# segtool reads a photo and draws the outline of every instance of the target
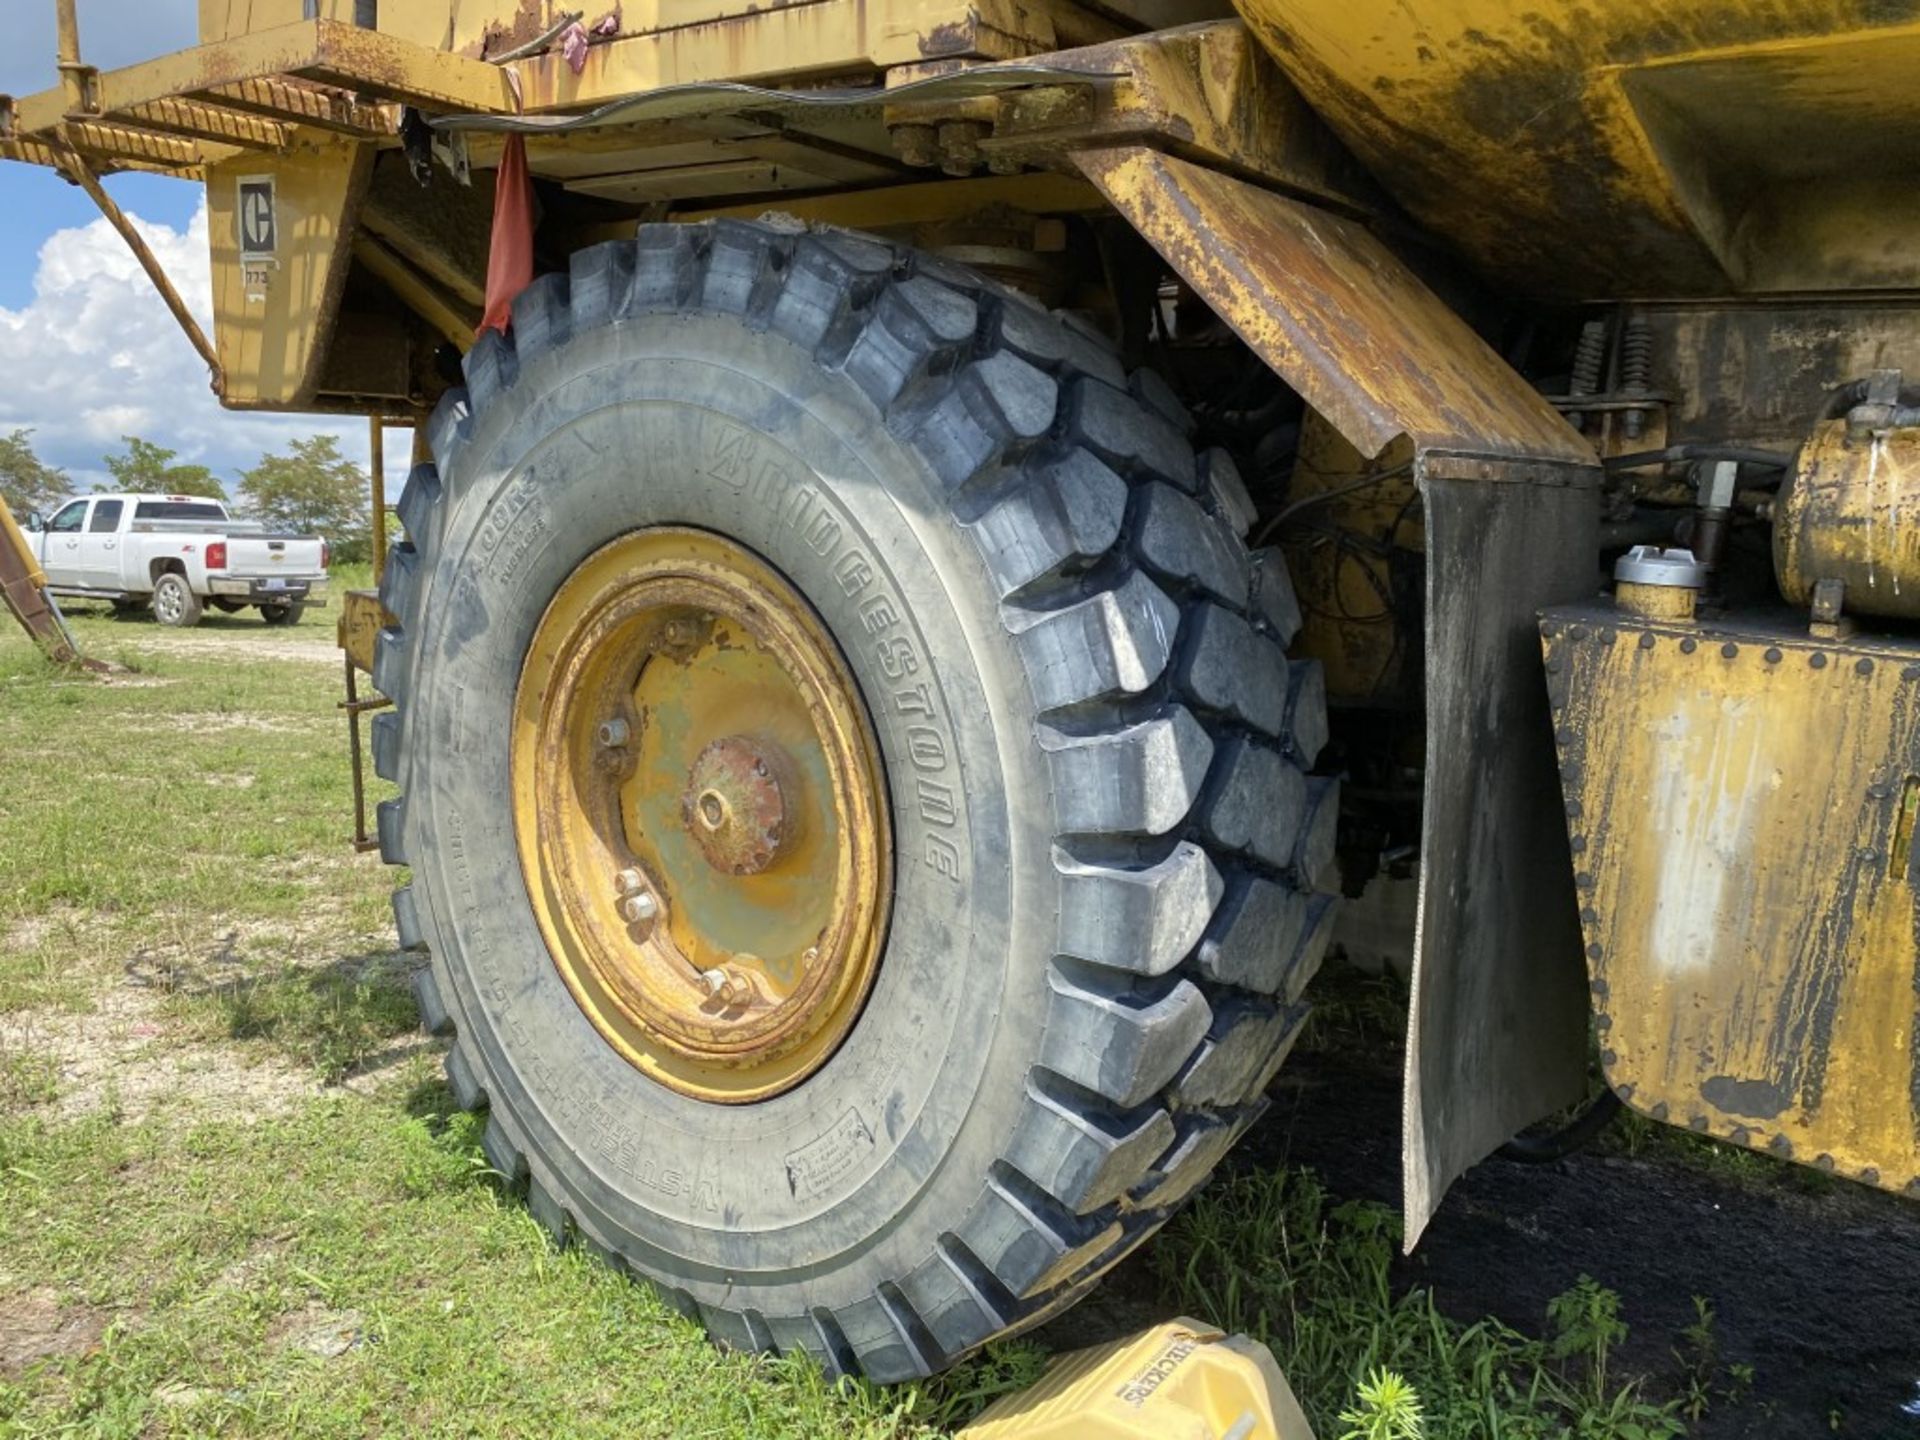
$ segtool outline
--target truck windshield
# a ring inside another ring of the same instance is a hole
[[[223,521],[228,518],[222,506],[209,502],[169,501],[142,501],[136,505],[135,520],[194,521]]]

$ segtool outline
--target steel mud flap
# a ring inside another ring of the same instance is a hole
[[[1080,152],[1079,168],[1232,329],[1364,456],[1410,444],[1427,519],[1426,753],[1446,760],[1426,774],[1413,1001],[1407,1052],[1404,1172],[1405,1231],[1411,1246],[1453,1179],[1520,1129],[1577,1098],[1585,1079],[1587,1006],[1573,881],[1534,624],[1540,607],[1589,596],[1595,587],[1598,467],[1586,441],[1375,236],[1358,223],[1140,146]]]

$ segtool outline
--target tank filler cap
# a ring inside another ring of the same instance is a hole
[[[1643,544],[1634,546],[1617,560],[1613,576],[1618,583],[1700,590],[1707,581],[1707,567],[1696,559],[1691,550],[1684,548],[1665,548]]]

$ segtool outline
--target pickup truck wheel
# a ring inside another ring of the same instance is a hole
[[[177,628],[190,628],[197,625],[202,616],[202,602],[193,592],[185,577],[169,571],[157,578],[151,602],[155,616],[161,624]]]
[[[304,606],[297,603],[284,603],[282,604],[267,604],[259,607],[262,618],[266,624],[274,626],[289,626],[297,624],[304,612]]]
[[[1061,1309],[1170,1216],[1252,1121],[1306,1010],[1299,997],[1327,942],[1336,787],[1306,774],[1326,729],[1319,669],[1284,657],[1299,616],[1278,553],[1245,550],[1246,495],[1224,454],[1193,452],[1186,415],[1156,376],[1128,376],[1099,339],[970,271],[862,236],[725,222],[642,226],[635,240],[587,249],[514,302],[512,339],[483,335],[429,427],[435,461],[414,471],[399,505],[407,532],[385,568],[375,682],[396,704],[374,719],[374,763],[403,793],[379,808],[382,854],[413,873],[394,901],[401,944],[430,953],[415,982],[425,1024],[454,1038],[447,1071],[456,1103],[489,1109],[484,1148],[550,1230],[645,1278],[727,1345],[811,1354],[830,1370],[889,1382],[940,1370],[984,1341]]]

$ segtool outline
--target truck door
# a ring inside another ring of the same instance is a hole
[[[92,504],[92,510],[79,543],[80,583],[89,588],[114,591],[124,588],[120,526],[124,502],[118,499],[97,499]]]
[[[81,544],[89,501],[83,499],[71,502],[58,511],[49,523],[45,543],[43,566],[49,585],[56,588],[73,588],[84,584],[81,560]]]

